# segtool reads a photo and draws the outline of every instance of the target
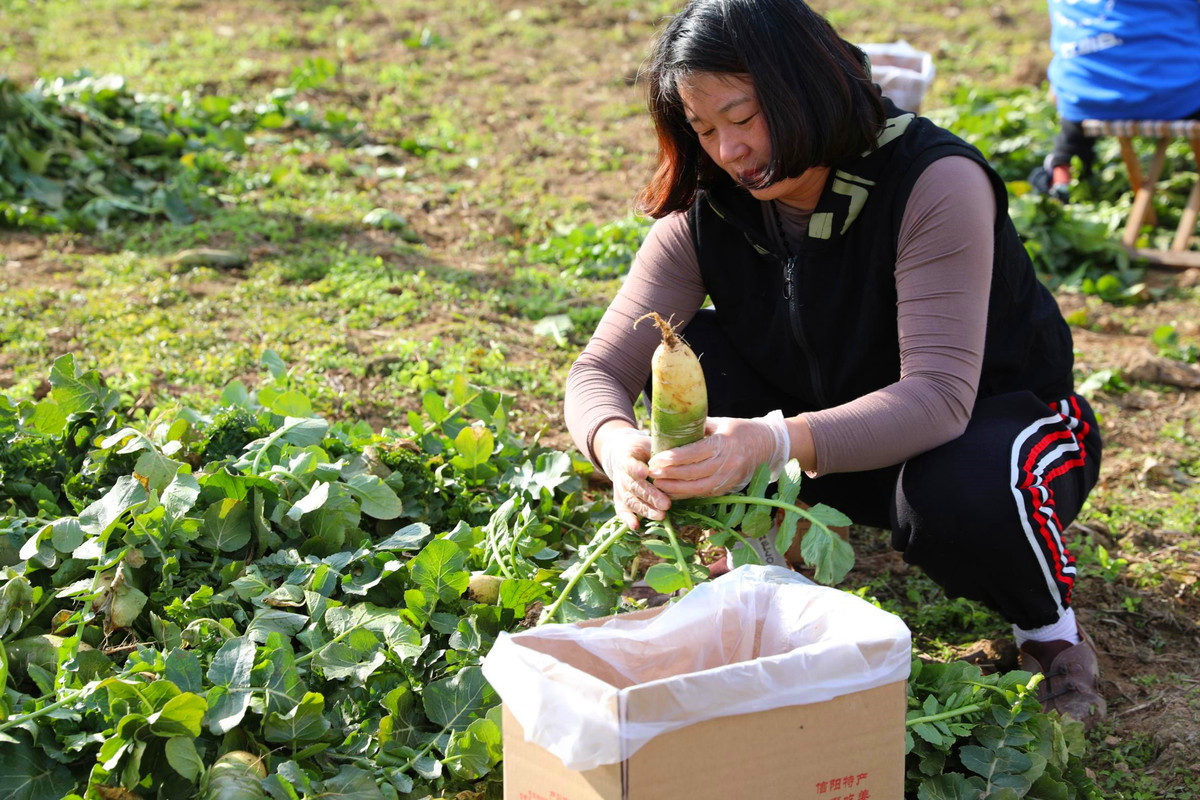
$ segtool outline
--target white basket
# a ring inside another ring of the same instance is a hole
[[[913,48],[904,40],[898,42],[859,44],[870,60],[872,80],[880,86],[884,95],[888,97],[901,109],[918,112],[924,96],[934,80],[936,71],[931,54]]]

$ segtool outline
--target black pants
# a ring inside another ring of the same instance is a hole
[[[1049,161],[1051,169],[1058,166],[1070,166],[1072,157],[1079,157],[1082,164],[1084,176],[1090,174],[1095,160],[1095,146],[1096,138],[1085,135],[1081,121],[1064,120],[1061,123],[1060,131],[1055,140]],[[1200,108],[1199,110],[1181,119],[1194,120],[1200,119]]]
[[[1096,419],[1086,400],[1074,394],[1050,404],[1025,391],[979,399],[963,435],[897,466],[861,472],[830,474],[803,480],[799,496],[807,504],[825,503],[848,515],[855,523],[891,530],[893,547],[902,552],[905,561],[920,567],[952,597],[966,597],[992,608],[1010,622],[1029,629],[1054,623],[1069,605],[1076,572],[1074,559],[1065,546],[1063,531],[1073,521],[1098,477],[1102,444]],[[754,417],[779,409],[789,416],[800,412],[798,404],[735,356],[710,311],[701,311],[682,334],[700,357],[708,387],[711,416]]]

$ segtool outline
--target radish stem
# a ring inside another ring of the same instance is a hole
[[[593,564],[617,541],[631,530],[628,526],[615,517],[604,525],[607,526],[617,522],[612,533],[606,536],[595,549],[588,556],[567,584],[562,592],[549,607],[544,609],[539,619],[539,625],[553,618],[563,603],[569,596],[583,576],[588,573]]]
[[[680,546],[674,524],[669,514],[668,515],[664,518],[663,523],[668,535],[669,541],[675,553],[678,567],[683,574],[686,586],[689,589],[694,588],[694,584],[691,578],[690,571],[687,563]]]

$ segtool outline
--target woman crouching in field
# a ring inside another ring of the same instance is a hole
[[[566,417],[576,444],[613,480],[616,511],[635,529],[639,517],[660,520],[673,499],[715,495],[744,488],[758,464],[770,461],[774,478],[792,457],[807,471],[800,499],[832,505],[859,524],[891,529],[893,546],[954,596],[980,601],[1012,622],[1024,668],[1047,674],[1039,688],[1044,704],[1092,725],[1105,714],[1094,646],[1080,628],[1070,602],[1077,567],[1062,538],[1098,478],[1102,440],[1093,411],[1073,390],[1071,334],[1053,298],[1041,284],[1008,216],[1005,185],[977,150],[931,122],[896,107],[872,84],[865,56],[799,0],[693,0],[661,31],[643,75],[659,143],[659,168],[640,197],[640,209],[657,220],[635,259],[631,273],[567,378]],[[633,322],[652,311],[686,324],[682,335],[700,356],[709,389],[710,415],[704,440],[650,457],[648,437],[636,428],[632,402],[646,384],[658,332]]]

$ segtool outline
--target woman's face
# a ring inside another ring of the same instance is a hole
[[[734,75],[698,72],[679,84],[679,91],[687,120],[695,132],[704,151],[713,162],[744,187],[757,182],[770,162],[770,136],[753,84],[746,78]],[[815,167],[794,178],[783,179],[763,189],[747,189],[755,198],[763,201],[776,200],[803,208],[815,208],[829,168]]]

